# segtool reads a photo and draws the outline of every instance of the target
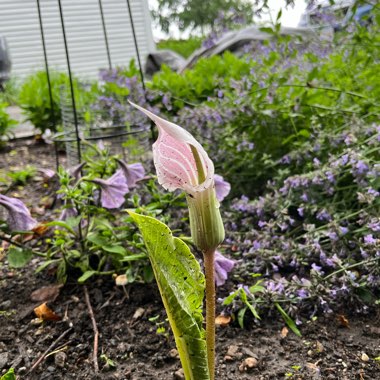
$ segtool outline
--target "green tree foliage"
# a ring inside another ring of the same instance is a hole
[[[200,0],[158,0],[158,9],[153,12],[153,16],[159,23],[164,32],[168,32],[171,23],[175,23],[181,31],[188,29],[195,29],[199,28],[203,31],[205,27],[212,27],[219,14],[223,12],[225,18],[240,16],[249,22],[253,18],[254,8],[249,0],[212,0],[208,1]]]

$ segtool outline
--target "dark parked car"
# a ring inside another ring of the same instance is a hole
[[[9,79],[10,75],[11,67],[11,63],[8,46],[5,37],[0,37],[0,88],[2,88],[5,82]]]
[[[159,70],[162,64],[166,64],[174,70],[178,72],[182,72],[186,69],[191,68],[200,58],[220,55],[227,51],[233,52],[235,54],[239,55],[244,53],[244,49],[249,43],[267,40],[273,38],[273,35],[264,31],[259,26],[251,26],[243,29],[227,32],[211,44],[203,46],[198,49],[186,60],[174,52],[168,50],[149,53],[145,70],[148,75],[152,75]],[[317,35],[313,29],[299,27],[295,28],[289,27],[281,27],[280,32],[281,35],[299,36],[308,39]]]

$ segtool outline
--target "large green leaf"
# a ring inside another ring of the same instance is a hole
[[[186,380],[210,380],[207,359],[206,343],[202,326],[202,308],[204,293],[204,276],[197,261],[186,244],[181,240],[174,237],[168,227],[154,218],[129,212],[133,219],[137,224],[143,236],[167,314],[176,342],[184,372]]]

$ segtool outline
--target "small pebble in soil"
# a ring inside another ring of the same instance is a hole
[[[61,368],[62,368],[66,365],[65,364],[67,357],[66,353],[61,351],[62,352],[57,352],[54,357],[54,359],[55,365]]]
[[[169,351],[169,356],[170,358],[174,358],[178,359],[179,358],[179,354],[177,350],[174,348]]]
[[[361,356],[361,360],[364,362],[368,362],[369,361],[369,357],[364,351]]]
[[[257,367],[258,363],[258,361],[256,358],[252,357],[247,357],[239,366],[239,371],[241,372],[245,372],[253,368]]]
[[[8,353],[6,352],[2,353],[0,353],[0,369],[2,369],[7,365],[8,361]]]
[[[184,380],[185,378],[183,369],[180,369],[175,372],[174,371],[173,378],[176,380]]]

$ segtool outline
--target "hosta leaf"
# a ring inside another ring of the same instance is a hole
[[[159,288],[172,330],[174,334],[186,380],[209,380],[209,374],[207,360],[206,343],[204,337],[202,309],[204,290],[204,276],[197,261],[186,244],[181,240],[173,236],[169,228],[164,224],[153,218],[129,212],[133,219],[137,224],[143,236],[152,266]]]

